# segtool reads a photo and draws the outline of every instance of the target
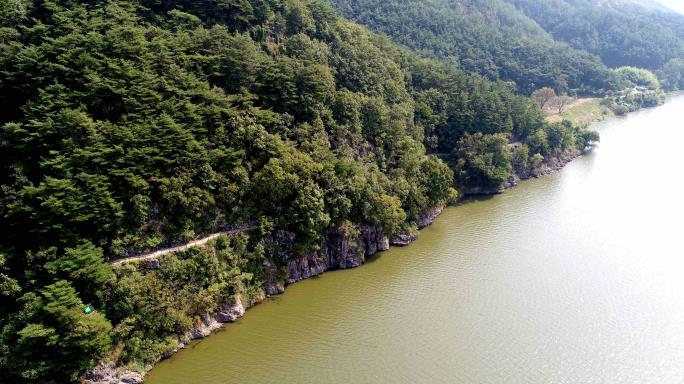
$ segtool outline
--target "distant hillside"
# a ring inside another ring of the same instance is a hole
[[[642,2],[619,0],[602,1],[594,0],[508,0],[522,12],[537,22],[556,39],[567,42],[575,48],[582,49],[600,56],[605,64],[611,67],[633,66],[656,70],[661,68],[669,61],[676,58],[684,58],[684,15],[669,11],[665,7],[653,2]]]
[[[658,71],[664,67],[670,78],[680,76],[680,70],[684,65],[679,59],[684,57],[684,16],[671,11],[658,3],[621,0],[435,0],[428,1],[414,0],[403,1],[387,0],[330,0],[343,15],[389,36],[396,41],[422,53],[454,61],[468,72],[481,74],[491,79],[514,81],[519,92],[526,93],[545,86],[558,88],[560,81],[580,93],[595,93],[616,87],[617,83],[607,67],[633,66]]]
[[[569,88],[585,93],[613,87],[609,71],[599,58],[588,53],[558,42],[533,20],[504,0],[469,0],[465,1],[447,0],[424,1],[420,0],[397,1],[375,0],[331,0],[335,7],[344,15],[375,30],[389,35],[396,41],[425,54],[454,60],[466,71],[485,75],[489,78],[515,82],[519,92],[527,93],[544,86],[555,87],[561,75],[565,75]]]

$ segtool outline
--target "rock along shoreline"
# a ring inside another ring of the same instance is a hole
[[[360,225],[358,233],[350,233],[344,226],[325,231],[325,246],[322,250],[303,254],[296,254],[293,249],[296,237],[292,232],[278,231],[264,241],[277,246],[281,250],[279,256],[284,263],[287,271],[287,277],[284,282],[277,279],[278,272],[276,266],[269,264],[264,265],[266,280],[263,295],[245,300],[238,298],[231,302],[223,303],[215,313],[201,315],[199,323],[181,337],[177,348],[167,355],[160,356],[157,362],[170,357],[185,347],[191,341],[204,338],[225,325],[236,321],[244,316],[247,309],[264,301],[269,297],[283,294],[288,285],[320,275],[330,270],[350,269],[363,265],[368,257],[387,250],[392,246],[405,247],[417,240],[419,233],[402,233],[386,237],[377,227]],[[144,380],[144,375],[152,369],[154,365],[147,366],[142,373],[100,362],[95,368],[88,372],[81,381],[82,384],[141,384]],[[582,155],[582,151],[574,150],[552,157],[533,174],[513,174],[500,190],[472,189],[465,189],[463,195],[489,195],[501,193],[507,189],[514,188],[520,180],[544,176],[558,171],[574,159]],[[441,205],[427,210],[416,218],[418,229],[422,229],[432,224],[446,207]],[[159,259],[139,260],[154,269],[159,267]]]
[[[366,259],[393,246],[408,246],[417,239],[418,233],[407,233],[390,236],[384,235],[378,227],[360,225],[355,231],[343,226],[328,230],[324,233],[325,245],[321,250],[300,254],[294,250],[295,234],[287,231],[277,231],[262,241],[275,246],[280,250],[278,256],[285,266],[288,275],[284,281],[279,279],[277,267],[269,263],[264,265],[266,279],[263,295],[246,299],[239,297],[233,301],[222,304],[215,313],[201,315],[197,324],[179,338],[178,347],[168,354],[159,357],[158,362],[171,356],[186,346],[190,341],[205,338],[228,323],[235,322],[244,316],[247,309],[260,303],[272,296],[283,294],[287,285],[325,273],[325,271],[355,268],[364,264]],[[145,374],[155,365],[146,366],[143,372],[138,372],[103,362],[101,362],[81,379],[81,384],[143,384]],[[427,210],[416,218],[418,230],[430,225],[444,209],[445,205],[439,205]],[[159,269],[159,258],[146,258],[132,261],[144,263],[146,268]]]

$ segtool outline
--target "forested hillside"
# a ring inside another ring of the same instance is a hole
[[[373,29],[388,35],[398,42],[428,55],[457,62],[466,72],[479,73],[489,78],[514,82],[518,91],[528,94],[536,89],[544,87],[556,87],[559,82],[567,83],[567,87],[582,93],[594,93],[616,88],[608,69],[599,58],[581,50],[573,49],[568,44],[558,42],[534,21],[504,0],[469,0],[465,1],[449,0],[424,1],[420,0],[396,1],[372,0],[331,0],[336,8],[344,15]]]
[[[498,190],[513,171],[531,173],[543,162],[568,151],[582,149],[597,137],[567,123],[548,125],[530,99],[513,94],[511,85],[468,75],[448,63],[423,58],[342,18],[323,0],[191,1],[114,0],[93,2],[70,0],[1,0],[0,23],[0,380],[4,382],[67,382],[75,380],[100,359],[140,370],[171,352],[204,314],[213,313],[226,302],[263,296],[265,280],[287,281],[283,251],[260,239],[282,232],[296,240],[292,253],[319,255],[326,246],[323,234],[332,231],[353,239],[364,225],[386,235],[414,232],[421,213],[454,200],[454,185]],[[217,240],[212,247],[169,256],[157,270],[138,265],[112,267],[107,261],[246,223],[258,227],[253,233]],[[591,75],[602,88],[605,70],[597,64]],[[448,163],[427,153],[439,153]],[[594,65],[591,56],[579,56]]]
[[[598,94],[620,88],[619,80],[607,69],[628,66],[650,69],[659,73],[666,89],[679,89],[684,67],[684,16],[666,11],[663,7],[647,6],[635,1],[623,0],[604,1],[590,0],[439,0],[429,1],[331,0],[336,8],[346,16],[375,30],[391,36],[394,40],[425,54],[454,61],[468,72],[481,74],[489,78],[515,82],[517,91],[528,94],[536,89],[545,87],[560,88],[579,94]]]
[[[509,0],[528,16],[534,20],[558,40],[567,42],[576,48],[585,50],[600,56],[605,64],[611,67],[632,66],[655,70],[662,68],[669,61],[676,58],[684,58],[684,16],[635,1],[619,0],[606,1],[586,0],[550,0],[546,1],[528,0]]]

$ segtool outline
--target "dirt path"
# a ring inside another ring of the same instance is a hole
[[[158,258],[164,255],[187,250],[193,247],[203,245],[210,241],[215,239],[222,235],[227,235],[239,233],[255,229],[257,226],[246,226],[246,227],[215,233],[194,241],[181,245],[163,249],[141,255],[118,259],[110,261],[111,264],[118,265],[133,261],[138,261]]]

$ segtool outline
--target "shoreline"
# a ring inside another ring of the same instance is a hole
[[[362,266],[369,257],[388,250],[392,247],[406,247],[417,240],[419,234],[410,234],[406,233],[389,236],[383,235],[378,228],[359,225],[361,233],[358,238],[352,238],[335,230],[326,231],[327,258],[322,261],[318,254],[312,253],[287,257],[285,267],[288,271],[288,277],[283,283],[273,278],[266,280],[263,289],[263,294],[248,299],[240,296],[232,302],[223,303],[215,313],[199,315],[201,321],[178,338],[178,346],[170,353],[159,357],[154,364],[145,367],[139,371],[101,361],[79,381],[83,384],[139,384],[144,382],[144,377],[158,362],[168,358],[185,348],[190,342],[208,337],[215,331],[242,318],[248,309],[264,302],[271,297],[284,294],[287,286],[335,270],[353,269]],[[114,261],[112,265],[122,265],[128,263],[144,263],[148,269],[158,269],[161,256],[195,247],[207,246],[209,242],[224,233],[216,233],[187,244],[130,258]],[[439,205],[426,210],[416,219],[419,230],[431,225],[447,206]],[[289,233],[282,231],[274,235],[272,241],[283,244],[286,248],[293,239]],[[264,266],[265,274],[275,278],[275,267],[269,264]],[[353,249],[358,246],[363,248],[360,252]]]
[[[82,384],[139,384],[144,382],[144,377],[157,363],[170,357],[186,347],[190,342],[208,337],[215,331],[221,329],[227,324],[237,321],[245,315],[248,309],[264,302],[270,297],[285,294],[287,286],[309,278],[322,275],[328,271],[357,268],[363,265],[368,257],[389,250],[391,246],[400,247],[409,246],[418,239],[418,234],[400,234],[391,236],[384,236],[375,228],[360,226],[362,233],[361,238],[357,240],[365,246],[360,258],[343,259],[344,263],[336,265],[330,261],[340,261],[328,259],[322,264],[314,254],[306,254],[287,259],[288,277],[284,283],[267,280],[264,287],[264,295],[243,302],[240,296],[234,302],[221,305],[218,312],[200,315],[201,323],[189,330],[179,338],[179,345],[169,354],[160,356],[156,362],[140,371],[136,371],[101,362],[81,379]],[[559,171],[576,158],[581,156],[586,152],[574,149],[551,157],[535,174],[519,175],[514,172],[502,189],[494,190],[464,191],[458,199],[476,196],[489,196],[502,193],[517,186],[520,181],[535,178],[540,178]],[[151,262],[158,265],[158,258],[166,254],[196,246],[205,246],[208,242],[222,233],[217,233],[168,250],[156,255],[147,255],[143,258],[136,257],[128,259],[118,260],[117,265],[126,262]],[[419,230],[431,225],[446,207],[436,206],[424,212],[417,218]],[[336,245],[340,248],[348,248],[353,240],[346,238],[339,239]],[[607,116],[603,115],[592,120],[589,124],[604,120]],[[267,265],[265,269],[267,273],[273,266]]]

